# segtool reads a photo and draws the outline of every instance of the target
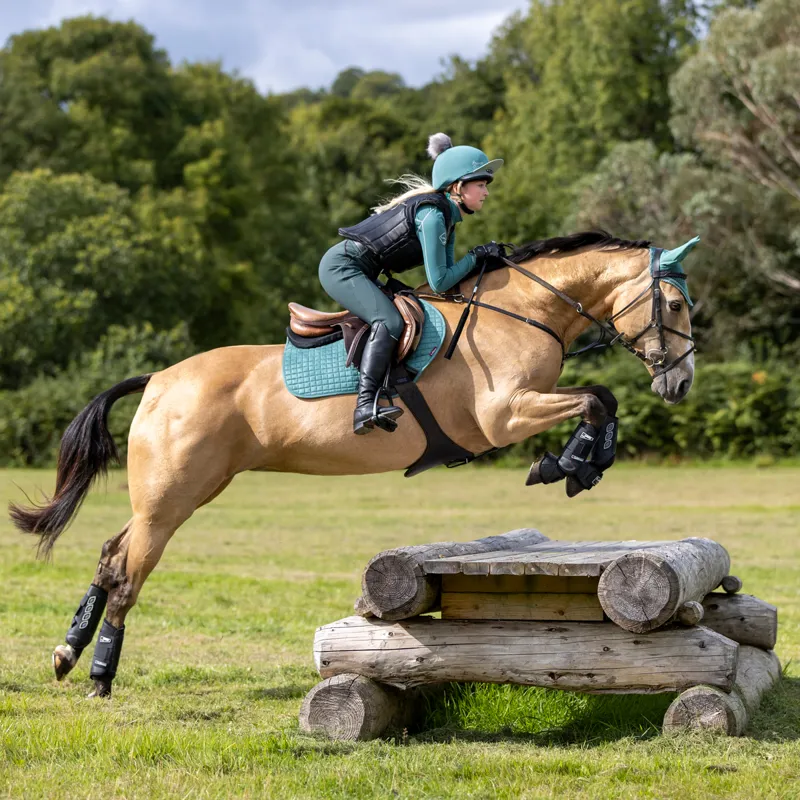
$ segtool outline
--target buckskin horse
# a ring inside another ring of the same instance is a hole
[[[65,645],[57,646],[52,659],[58,680],[72,669],[103,618],[90,673],[95,685],[91,696],[109,695],[119,659],[126,617],[173,534],[198,508],[218,496],[237,474],[248,470],[329,475],[377,473],[404,468],[420,457],[427,437],[410,413],[405,415],[396,434],[376,430],[369,436],[353,436],[351,424],[353,397],[346,395],[304,401],[287,392],[282,376],[282,345],[225,347],[198,354],[160,372],[127,379],[94,398],[67,428],[60,445],[55,496],[42,506],[11,506],[11,517],[20,531],[38,535],[40,555],[46,556],[79,509],[92,484],[118,454],[106,424],[110,408],[121,396],[144,392],[129,432],[128,482],[133,515],[120,532],[104,543],[93,582],[74,618]],[[529,243],[516,249],[499,267],[481,275],[480,288],[451,360],[436,358],[420,378],[419,386],[446,435],[473,454],[519,442],[573,417],[596,431],[617,412],[614,396],[605,386],[557,387],[565,353],[578,336],[594,322],[641,359],[653,378],[652,389],[668,403],[677,403],[687,395],[693,381],[694,361],[687,293],[675,281],[686,279],[679,263],[697,240],[670,251],[649,247],[649,242],[620,240],[600,231]],[[454,335],[464,301],[474,287],[468,277],[450,297],[433,297],[448,324],[445,345]],[[532,482],[549,482],[543,475],[544,460],[534,465]]]

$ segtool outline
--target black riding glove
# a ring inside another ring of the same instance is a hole
[[[505,251],[502,245],[493,241],[487,244],[478,246],[469,251],[476,257],[476,266],[481,267],[486,262],[495,262],[500,259],[505,257]]]

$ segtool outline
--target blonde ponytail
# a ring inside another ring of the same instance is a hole
[[[428,194],[436,191],[430,182],[426,179],[418,175],[411,173],[407,173],[396,179],[389,179],[387,183],[400,186],[406,190],[403,193],[372,209],[373,213],[380,213],[390,209],[410,198],[422,194]]]

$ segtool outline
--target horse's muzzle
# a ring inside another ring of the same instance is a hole
[[[674,405],[682,401],[690,391],[694,376],[694,357],[691,353],[684,361],[673,369],[654,378],[651,384],[652,391],[657,394],[668,404]]]

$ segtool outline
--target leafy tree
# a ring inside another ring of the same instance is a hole
[[[111,324],[134,325],[149,322],[159,329],[170,328],[184,321],[202,328],[221,279],[203,246],[192,207],[181,194],[146,196],[134,202],[125,190],[83,174],[56,176],[46,170],[12,175],[0,197],[0,373],[3,386],[18,387],[39,370],[51,371],[68,363],[76,354],[92,348]]]
[[[673,247],[699,233],[702,243],[693,253],[689,267],[690,285],[695,305],[692,321],[703,353],[720,359],[735,355],[745,343],[752,358],[770,356],[800,338],[794,303],[754,268],[752,264],[780,259],[789,247],[784,215],[765,193],[736,174],[702,165],[694,154],[658,153],[651,141],[619,144],[601,162],[595,172],[576,185],[575,213],[567,220],[566,226],[579,229],[602,227],[626,238],[650,238],[656,246]]]
[[[485,142],[487,151],[507,159],[507,169],[497,184],[496,196],[484,219],[487,236],[518,241],[558,232],[572,200],[571,185],[594,167],[616,140],[652,139],[660,150],[670,147],[668,78],[677,65],[679,48],[692,39],[687,20],[687,3],[665,3],[660,0],[557,0],[553,2],[533,1],[528,15],[509,26],[507,48],[502,39],[495,44],[496,51],[514,54],[509,69],[504,111],[498,113],[496,126]]]
[[[14,171],[47,167],[59,172],[84,172],[104,181],[135,189],[145,184],[161,183],[160,160],[174,145],[181,132],[174,113],[174,96],[166,53],[154,47],[152,36],[134,22],[120,23],[88,16],[63,21],[61,27],[30,31],[12,37],[0,56],[0,184]]]
[[[352,89],[349,96],[355,100],[369,100],[392,96],[405,88],[405,83],[402,77],[398,74],[378,70],[369,72],[363,75]]]
[[[365,75],[366,71],[358,67],[350,67],[340,72],[332,83],[330,91],[333,96],[341,98],[346,98],[350,97],[354,88]]]
[[[790,200],[783,211],[793,228],[790,238],[794,243],[792,258],[768,257],[769,242],[764,240],[755,226],[750,229],[755,249],[760,251],[758,262],[779,285],[800,292],[800,2],[796,0],[764,0],[752,9],[726,9],[714,22],[707,38],[671,80],[671,90],[675,111],[671,124],[676,136],[684,145],[698,148],[702,153],[725,168],[731,169],[769,191],[784,193]]]

